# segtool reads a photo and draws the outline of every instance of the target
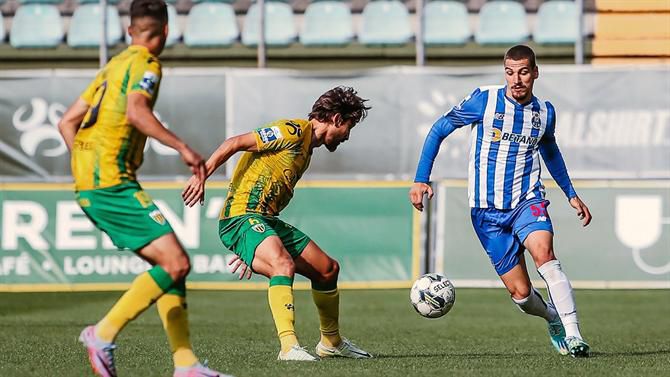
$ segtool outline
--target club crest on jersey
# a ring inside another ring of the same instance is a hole
[[[264,224],[258,223],[260,224],[256,224],[251,227],[253,230],[259,233],[261,233],[265,232],[266,228]]]
[[[152,219],[153,220],[160,225],[164,225],[166,224],[166,220],[162,213],[158,210],[155,210],[150,213],[149,214],[149,215]]]
[[[533,111],[532,114],[531,125],[532,123],[532,128],[536,129],[540,129],[541,128],[541,124],[540,113],[536,111]]]
[[[267,128],[262,128],[257,130],[262,142],[266,143],[279,139],[283,137],[279,128],[277,127],[269,127]]]
[[[148,93],[153,96],[158,81],[158,77],[154,72],[150,71],[146,71],[143,76],[142,80],[140,81],[139,86]]]

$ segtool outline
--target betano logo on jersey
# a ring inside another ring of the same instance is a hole
[[[506,132],[503,133],[500,129],[493,128],[491,132],[491,142],[509,141],[509,142],[521,144],[527,144],[533,146],[538,143],[540,138],[532,136]]]

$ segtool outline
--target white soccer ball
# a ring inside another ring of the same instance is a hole
[[[410,301],[417,312],[421,315],[428,318],[438,318],[448,313],[454,304],[455,300],[455,290],[453,285],[445,276],[435,273],[431,273],[422,276],[417,279],[413,285],[410,292]]]

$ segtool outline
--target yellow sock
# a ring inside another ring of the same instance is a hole
[[[312,294],[313,300],[318,310],[320,321],[321,342],[326,346],[331,347],[335,347],[339,345],[342,340],[339,333],[339,292],[336,287],[335,289],[327,291],[323,291],[312,289]]]
[[[270,286],[268,292],[269,302],[272,314],[274,319],[281,345],[281,351],[285,353],[289,351],[293,345],[298,344],[294,325],[295,319],[293,290],[292,289],[293,278],[285,276],[275,276],[270,279]]]
[[[194,354],[191,346],[188,322],[187,306],[185,301],[185,297],[171,293],[167,293],[158,299],[157,304],[157,308],[166,333],[168,338],[173,357],[174,367],[188,367],[193,365],[199,361]]]
[[[108,313],[96,326],[96,334],[99,339],[108,342],[113,342],[116,337],[126,324],[135,318],[157,300],[173,283],[171,277],[159,266],[155,266],[150,270],[141,274],[136,277],[131,286],[117,302]]]

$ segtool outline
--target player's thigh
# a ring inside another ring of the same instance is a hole
[[[129,183],[101,189],[83,191],[77,192],[77,200],[83,211],[99,229],[105,232],[119,249],[129,249],[135,251],[139,250],[162,236],[173,233],[173,229],[147,193],[134,181]]]
[[[229,218],[221,219],[219,223],[219,235],[224,246],[241,258],[244,263],[257,273],[269,277],[277,274],[277,269],[287,269],[293,268],[293,261],[274,228],[272,218],[254,214],[246,214]],[[283,271],[287,273],[292,271]]]
[[[255,273],[260,274],[269,278],[276,275],[293,276],[295,272],[295,265],[292,258],[284,246],[280,238],[276,235],[272,235],[267,237],[257,246],[251,266],[252,269]]]
[[[304,276],[313,281],[329,281],[337,278],[339,271],[339,264],[325,252],[314,242],[310,241],[299,256],[294,259],[296,268],[296,272]]]
[[[506,218],[509,214],[504,211],[500,211],[493,209],[483,209],[473,208],[471,214],[472,224],[480,242],[487,254],[497,274],[501,276],[511,270],[520,263],[523,251],[523,246],[512,232],[512,228],[506,225]]]
[[[514,232],[516,236],[532,256],[537,267],[551,260],[555,259],[553,248],[553,227],[551,219],[548,212],[549,201],[542,199],[532,199],[521,204],[516,211],[513,226]]]
[[[519,260],[519,263],[507,272],[501,275],[500,278],[512,297],[516,299],[522,299],[530,296],[531,284],[526,265],[525,260],[522,255]]]

